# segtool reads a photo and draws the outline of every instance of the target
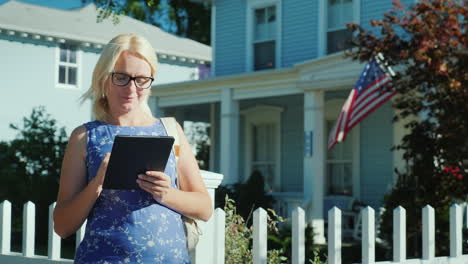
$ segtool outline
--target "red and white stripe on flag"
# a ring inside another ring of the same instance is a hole
[[[332,149],[337,143],[345,140],[347,133],[356,125],[381,105],[391,98],[395,93],[391,82],[391,78],[387,73],[383,71],[382,66],[374,59],[368,63],[367,63],[359,79],[351,92],[342,108],[341,112],[328,138],[328,149]]]

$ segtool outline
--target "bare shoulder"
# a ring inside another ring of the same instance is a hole
[[[86,136],[86,127],[83,125],[76,127],[72,132],[70,138],[82,138]]]
[[[80,154],[85,155],[87,142],[87,131],[85,126],[81,124],[81,126],[76,127],[72,132],[69,139],[68,148],[70,148],[74,150],[74,151],[78,151]]]
[[[86,127],[83,125],[76,127],[72,132],[70,136],[70,142],[74,142],[76,143],[84,141],[86,142],[86,138],[87,132]]]

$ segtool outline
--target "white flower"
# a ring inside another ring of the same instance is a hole
[[[147,242],[147,245],[150,247],[152,247],[156,244],[151,240]]]
[[[124,259],[125,263],[130,263],[130,259],[128,257]]]

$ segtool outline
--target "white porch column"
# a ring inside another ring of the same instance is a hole
[[[220,144],[220,171],[224,176],[224,180],[223,184],[230,184],[238,181],[238,176],[239,134],[239,106],[238,101],[234,100],[233,99],[232,89],[224,88],[221,94],[221,111]]]
[[[217,120],[216,119],[216,105],[215,103],[211,103],[210,108],[210,135],[210,151],[209,170],[211,171],[215,171],[215,163],[216,143],[216,137],[219,137],[216,133]]]
[[[314,239],[314,243],[325,244],[324,227],[323,204],[324,191],[325,159],[325,144],[326,140],[325,131],[324,100],[324,91],[304,91],[304,162],[303,166],[304,188],[304,198],[308,201],[307,208],[307,221],[312,224],[315,235]]]

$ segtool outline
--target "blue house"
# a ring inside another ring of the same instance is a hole
[[[91,102],[79,103],[79,97],[90,87],[93,68],[104,45],[112,38],[121,33],[135,33],[146,37],[157,51],[160,64],[154,84],[161,84],[199,79],[211,64],[211,48],[203,44],[167,33],[156,27],[125,16],[120,17],[120,23],[113,25],[111,18],[97,24],[98,9],[92,4],[80,8],[69,10],[61,10],[14,1],[10,1],[0,5],[0,71],[2,92],[0,110],[0,140],[11,140],[15,135],[15,131],[9,128],[9,123],[20,123],[23,117],[30,115],[33,106],[44,105],[53,118],[58,119],[58,126],[65,126],[68,132],[79,125],[91,119]]]
[[[350,35],[345,29],[345,23],[358,23],[365,28],[370,28],[369,20],[382,18],[383,14],[392,7],[390,0],[313,0],[307,1],[284,0],[205,0],[212,8],[212,78],[201,80],[153,86],[157,113],[176,116],[180,122],[187,120],[207,122],[211,125],[210,135],[211,141],[210,169],[224,174],[223,184],[245,182],[254,170],[259,170],[266,180],[267,190],[277,199],[277,208],[284,215],[289,215],[292,208],[299,205],[306,210],[307,221],[313,225],[317,242],[324,242],[324,224],[327,210],[334,204],[348,210],[354,200],[376,207],[381,206],[384,194],[390,190],[396,181],[395,168],[404,168],[405,164],[401,154],[390,150],[392,146],[400,142],[405,132],[402,123],[392,124],[393,110],[390,102],[385,103],[353,129],[346,141],[335,146],[331,151],[327,150],[327,138],[350,91],[354,86],[364,65],[344,58],[343,50]],[[415,0],[405,0],[402,4],[411,5]]]

